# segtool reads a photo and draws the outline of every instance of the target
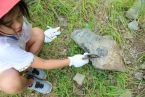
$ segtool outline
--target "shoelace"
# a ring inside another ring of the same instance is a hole
[[[41,88],[41,90],[44,86],[45,85],[41,83],[36,81],[35,88]],[[32,84],[27,87],[31,87],[30,88],[32,87],[34,83],[32,83]],[[33,77],[29,75],[28,77],[34,79]]]
[[[39,71],[38,70],[34,68],[32,72],[34,74],[39,75]]]
[[[44,86],[45,85],[39,82],[36,82],[35,87],[36,88],[43,88]]]

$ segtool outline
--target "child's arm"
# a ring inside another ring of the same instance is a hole
[[[56,59],[57,60],[52,59],[48,60],[43,59],[36,56],[35,56],[34,60],[31,66],[31,67],[35,68],[48,69],[53,69],[67,66],[69,65],[70,61],[69,59],[64,59],[60,60]]]
[[[36,56],[35,55],[34,60],[32,64],[31,63],[31,67],[35,68],[48,69],[52,69],[59,68],[63,67],[68,66],[80,67],[88,63],[90,61],[88,59],[84,59],[82,58],[86,55],[77,54],[79,55],[72,56],[74,57],[69,57],[65,59],[60,60],[62,59],[53,59],[47,60],[40,58]]]

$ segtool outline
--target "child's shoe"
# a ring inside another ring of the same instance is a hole
[[[34,78],[33,77],[34,81],[31,86],[28,87],[29,89],[34,90],[37,92],[44,94],[47,94],[51,92],[52,88],[52,84],[49,82],[44,80],[36,79],[38,78]]]
[[[45,72],[43,71],[45,70],[33,68],[25,74],[32,76],[33,76],[40,79],[46,79],[46,75],[47,76]]]

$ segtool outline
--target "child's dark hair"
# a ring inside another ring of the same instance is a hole
[[[30,15],[28,9],[28,7],[24,0],[20,0],[20,2],[16,5],[14,6],[19,6],[20,9],[23,15],[24,16],[28,18],[29,19],[30,19]],[[0,25],[4,23],[3,22],[1,18],[0,21]]]
[[[29,12],[28,7],[24,0],[22,0],[17,4],[22,12],[23,15],[29,19],[30,19],[30,15]]]

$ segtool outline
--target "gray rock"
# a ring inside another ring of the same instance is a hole
[[[126,12],[126,16],[130,19],[137,19],[139,15],[140,10],[143,5],[144,3],[145,5],[145,0],[136,0],[136,1],[133,6],[134,7],[132,7]]]
[[[134,8],[129,9],[126,14],[126,16],[130,19],[137,19],[139,11],[139,8],[138,7],[134,7]]]
[[[143,64],[141,65],[140,66],[141,69],[145,69],[145,64]]]
[[[58,17],[59,23],[60,26],[64,27],[68,26],[68,23],[67,19],[61,16]]]
[[[91,53],[96,54],[101,57],[99,58],[95,58],[91,59],[93,66],[96,68],[108,70],[123,71],[125,71],[125,68],[124,63],[122,59],[123,59],[120,53],[121,53],[121,51],[117,44],[112,38],[113,37],[105,36],[101,36],[97,35],[89,30],[90,29],[81,29],[79,30],[75,30],[72,34],[71,36],[74,41],[85,51]]]
[[[83,81],[85,77],[86,76],[79,73],[78,73],[74,76],[73,80],[77,82],[77,84],[81,86],[83,83]]]
[[[128,28],[131,30],[138,30],[139,29],[138,24],[138,22],[134,20],[135,21],[133,21],[128,24]]]
[[[143,78],[143,73],[141,72],[136,72],[134,75],[135,78],[139,80],[142,80]]]

